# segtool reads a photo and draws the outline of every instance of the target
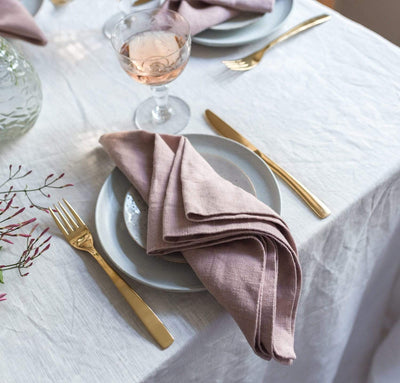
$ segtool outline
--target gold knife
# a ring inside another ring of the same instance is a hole
[[[146,3],[150,1],[151,0],[136,0],[138,1],[134,1],[132,5],[134,6],[138,6]]]
[[[331,213],[330,209],[319,199],[297,180],[268,157],[244,137],[207,108],[205,112],[208,121],[220,135],[231,139],[245,146],[264,160],[275,174],[276,174],[290,186],[307,204],[314,212],[319,217],[322,219],[328,217]]]

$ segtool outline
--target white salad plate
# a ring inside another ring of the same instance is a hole
[[[271,34],[283,24],[291,13],[293,6],[293,0],[276,0],[273,11],[266,14],[250,25],[235,29],[219,30],[215,30],[215,27],[210,28],[193,37],[193,42],[202,45],[214,47],[228,47],[244,45],[261,39]]]
[[[246,12],[242,12],[242,13],[235,17],[231,19],[217,25],[210,27],[209,30],[220,31],[224,31],[238,29],[245,27],[254,23],[264,16],[261,14]]]
[[[146,203],[135,188],[132,185],[125,196],[124,205],[124,219],[128,231],[133,240],[141,247],[146,248],[147,234],[147,220],[148,208]],[[244,173],[232,162],[218,155],[203,152],[202,155],[218,174],[235,185],[252,194],[256,195],[254,187],[248,176]],[[163,258],[173,262],[186,262],[180,253],[173,253],[175,254],[162,256]]]
[[[125,224],[124,213],[124,207],[128,192],[132,187],[128,180],[116,167],[104,183],[98,197],[96,206],[95,217],[96,227],[99,240],[108,257],[117,270],[139,282],[151,287],[174,292],[192,292],[201,291],[205,289],[188,264],[172,262],[156,257],[147,255],[144,249],[133,240],[127,228],[129,221]],[[267,204],[277,212],[281,213],[281,201],[280,192],[274,175],[265,163],[255,154],[243,146],[231,140],[217,136],[193,134],[185,135],[198,152],[204,156],[212,164],[218,162],[222,163],[216,171],[228,171],[229,174],[224,176],[232,182],[244,182],[251,193],[255,194],[261,201]]]
[[[20,0],[21,2],[28,11],[32,16],[36,15],[36,14],[39,10],[43,2],[43,0]]]

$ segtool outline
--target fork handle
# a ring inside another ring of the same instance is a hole
[[[91,254],[105,271],[136,314],[153,337],[163,349],[168,347],[173,343],[174,339],[168,330],[158,317],[152,310],[130,286],[115,272],[95,249],[89,251]]]
[[[270,42],[270,43],[258,52],[263,53],[277,44],[290,38],[302,32],[311,28],[327,21],[332,17],[327,14],[322,14],[324,15],[317,16],[307,20],[297,25],[278,37]]]

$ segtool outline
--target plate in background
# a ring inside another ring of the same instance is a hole
[[[263,17],[263,14],[252,13],[248,12],[242,12],[242,13],[235,17],[231,19],[217,25],[210,27],[209,30],[220,31],[232,30],[242,28],[252,24],[259,20],[259,19]]]
[[[209,29],[193,37],[193,42],[202,45],[214,47],[228,47],[244,45],[261,39],[271,34],[283,24],[291,13],[293,6],[293,0],[276,0],[273,12],[264,15],[259,20],[252,24],[242,28],[231,30],[220,31]]]
[[[35,16],[39,10],[43,2],[43,0],[20,0],[21,2],[32,16]]]

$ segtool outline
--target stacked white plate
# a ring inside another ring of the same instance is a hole
[[[205,31],[193,37],[193,42],[201,45],[217,47],[229,47],[243,45],[256,41],[265,37],[272,33],[283,24],[291,12],[294,0],[276,0],[273,12],[262,15],[251,13],[242,14],[239,16],[216,26],[212,27]]]

